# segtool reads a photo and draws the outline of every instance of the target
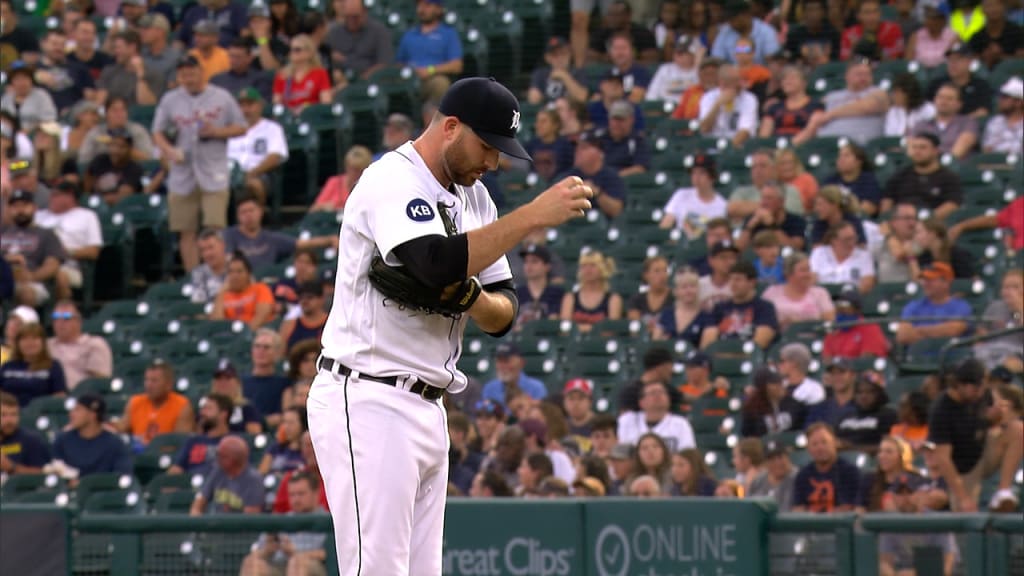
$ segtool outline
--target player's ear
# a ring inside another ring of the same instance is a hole
[[[443,119],[442,126],[446,139],[451,140],[455,140],[459,133],[463,128],[462,124],[455,116],[449,116]]]

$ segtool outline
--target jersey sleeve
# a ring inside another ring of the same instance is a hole
[[[411,164],[407,168],[397,163],[407,161],[396,154],[389,162],[378,165],[376,170],[369,170],[363,174],[357,187],[359,193],[350,196],[348,206],[359,205],[357,211],[365,211],[369,235],[375,242],[379,252],[390,265],[398,265],[399,261],[392,253],[394,248],[412,239],[430,235],[447,236],[436,202],[427,182],[420,181]]]

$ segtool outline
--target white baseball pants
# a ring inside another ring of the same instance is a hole
[[[446,413],[441,401],[427,401],[408,391],[374,381],[354,379],[321,370],[314,380],[307,402],[309,428],[334,526],[340,576],[441,576],[442,570],[443,525],[448,478],[448,455],[449,441]]]

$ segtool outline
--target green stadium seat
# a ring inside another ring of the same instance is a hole
[[[21,420],[27,428],[32,429],[47,436],[54,434],[59,431],[68,423],[69,417],[68,413],[71,400],[65,397],[47,396],[34,398],[21,412]]]
[[[319,190],[319,153],[320,143],[318,133],[307,122],[297,122],[284,125],[286,138],[289,149],[289,157],[283,168],[283,184],[284,190],[298,192],[300,196],[291,198],[301,204],[306,204],[314,200]]]
[[[39,474],[17,474],[9,476],[0,489],[0,498],[7,502],[13,502],[25,495],[30,493],[44,491],[51,493],[58,491],[65,491],[67,482],[55,474]]]
[[[192,502],[195,500],[195,494],[190,491],[176,491],[174,492],[161,493],[156,496],[151,507],[153,512],[157,514],[189,514]],[[158,565],[166,566],[165,561],[161,560]],[[179,573],[187,573],[187,571],[183,571]]]
[[[75,497],[79,507],[83,507],[95,493],[113,492],[133,490],[139,494],[141,501],[141,489],[136,479],[131,474],[101,473],[81,477],[75,490]]]
[[[74,391],[76,395],[80,395],[88,393],[103,395],[123,392],[123,382],[113,378],[88,378],[79,382]]]
[[[21,504],[41,504],[60,507],[62,508],[67,507],[70,499],[68,492],[62,489],[41,489],[39,490],[22,493],[15,498],[12,503]]]
[[[90,495],[82,507],[83,514],[108,514],[141,515],[145,513],[145,507],[144,502],[139,491],[134,489],[98,492]]]

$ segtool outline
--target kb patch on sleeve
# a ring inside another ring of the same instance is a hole
[[[406,208],[406,212],[409,219],[418,222],[427,222],[433,219],[435,215],[434,210],[425,200],[418,198],[409,202]]]

